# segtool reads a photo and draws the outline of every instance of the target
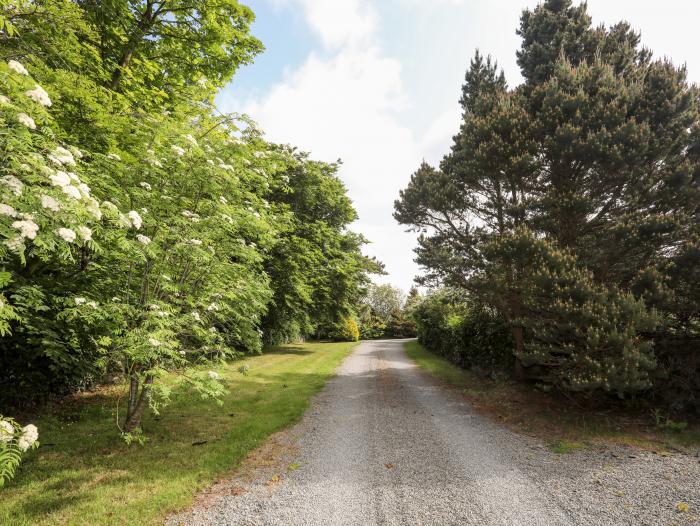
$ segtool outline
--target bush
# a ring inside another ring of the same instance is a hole
[[[360,340],[360,332],[356,321],[352,318],[348,317],[335,325],[329,335],[331,340],[338,341],[346,341],[355,342]]]
[[[414,317],[419,342],[427,349],[446,358],[464,368],[480,368],[492,375],[498,372],[512,370],[514,359],[511,332],[502,317],[492,309],[457,298],[444,290],[426,297],[414,310]]]

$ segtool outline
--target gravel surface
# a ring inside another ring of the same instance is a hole
[[[190,512],[169,518],[168,525],[453,525],[645,525],[700,524],[700,458],[684,455],[659,455],[626,448],[587,449],[568,454],[555,454],[536,439],[511,433],[473,412],[456,392],[443,388],[412,364],[403,351],[403,341],[377,341],[360,344],[316,399],[300,424],[272,439],[264,449],[253,455],[234,478],[218,484],[202,497]],[[678,510],[678,503],[687,503],[687,511]]]

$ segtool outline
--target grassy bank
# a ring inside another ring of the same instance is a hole
[[[124,393],[121,385],[65,400],[34,419],[40,430],[41,447],[35,452],[28,454],[15,479],[0,494],[0,525],[88,524],[93,526],[109,524],[128,525],[160,524],[167,513],[187,507],[198,490],[207,486],[236,465],[268,436],[295,421],[302,415],[310,399],[322,386],[355,344],[351,343],[316,343],[285,347],[223,367],[217,371],[229,382],[230,391],[220,406],[183,392],[175,392],[171,403],[158,418],[145,418],[144,427],[149,440],[145,446],[126,446],[119,437],[115,424],[116,399]],[[235,371],[244,363],[251,368],[245,377]]]
[[[547,442],[554,452],[567,453],[590,444],[609,444],[614,443],[632,445],[659,451],[674,449],[692,452],[700,448],[700,429],[693,427],[676,431],[659,428],[653,415],[649,412],[632,413],[614,409],[598,410],[584,407],[561,395],[544,393],[531,386],[508,381],[495,381],[458,367],[445,359],[426,350],[416,340],[406,343],[406,352],[414,362],[440,380],[460,390],[475,410],[500,422],[515,431],[538,436]]]

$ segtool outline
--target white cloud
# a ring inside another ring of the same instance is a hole
[[[369,6],[357,0],[301,0],[303,5],[308,23],[317,33],[327,47],[337,47],[349,45],[357,45],[365,43],[371,39],[376,29],[376,12]]]
[[[343,0],[333,3],[320,0],[297,0],[303,2],[308,22],[332,51],[328,57],[312,52],[299,68],[286,74],[285,79],[260,97],[245,101],[220,100],[223,106],[241,108],[259,123],[269,139],[276,142],[290,143],[310,152],[314,158],[326,161],[343,160],[340,176],[347,186],[360,216],[353,229],[361,232],[373,242],[365,251],[384,262],[390,275],[382,279],[407,289],[418,269],[412,262],[415,236],[406,233],[392,218],[394,200],[420,162],[420,145],[410,129],[398,122],[397,115],[409,105],[402,84],[400,62],[384,55],[380,46],[374,42],[374,13],[368,5],[355,0]]]

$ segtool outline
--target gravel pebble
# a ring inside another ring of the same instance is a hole
[[[693,456],[677,454],[668,457],[626,448],[584,449],[568,454],[555,454],[534,438],[515,434],[476,414],[457,393],[444,389],[413,365],[403,351],[402,340],[363,342],[346,361],[312,404],[301,423],[274,439],[281,444],[275,459],[217,485],[209,498],[204,499],[189,512],[169,518],[168,525],[444,525],[677,525],[700,524],[700,464]],[[687,504],[687,511],[679,511],[678,503]]]

